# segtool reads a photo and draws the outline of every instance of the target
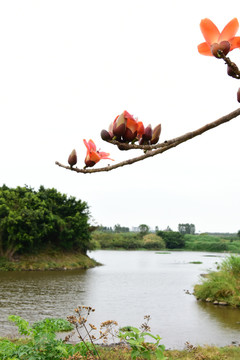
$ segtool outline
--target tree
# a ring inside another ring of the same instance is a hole
[[[178,224],[178,230],[181,234],[185,235],[183,234],[195,234],[195,226],[196,225],[187,223],[185,224]]]
[[[149,230],[149,226],[145,224],[140,224],[138,228],[139,228],[140,235],[143,236],[147,234],[148,234]]]
[[[0,256],[4,256],[11,259],[15,253],[34,252],[45,248],[51,246],[61,249],[71,250],[75,249],[85,253],[89,247],[90,238],[89,221],[89,212],[87,203],[77,200],[73,197],[68,197],[64,194],[59,193],[56,189],[45,189],[42,185],[37,192],[28,187],[9,188],[4,185],[0,190]]]
[[[178,232],[170,231],[158,231],[156,234],[161,237],[164,241],[166,245],[166,248],[171,249],[175,249],[182,248],[186,245],[185,244],[184,236]]]
[[[114,227],[114,232],[117,233],[125,232],[129,232],[129,228],[127,227],[123,227],[119,224],[116,224]]]

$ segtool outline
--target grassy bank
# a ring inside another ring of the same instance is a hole
[[[131,354],[131,350],[125,346],[105,347],[97,346],[97,350],[99,357],[90,355],[87,355],[86,351],[82,345],[80,344],[75,345],[63,343],[62,341],[52,339],[38,344],[24,340],[15,339],[10,341],[4,338],[0,338],[0,349],[1,359],[6,360],[29,360],[29,356],[34,360],[92,360],[132,360]],[[187,343],[184,350],[165,350],[163,356],[168,360],[240,360],[240,348],[235,346],[216,347],[212,346],[194,346]],[[157,360],[156,356],[152,355],[150,360]],[[143,359],[143,357],[139,357],[138,359]]]
[[[240,348],[236,347],[224,347],[220,348],[207,346],[203,347],[197,346],[199,347],[192,347],[190,346],[184,350],[168,350],[164,352],[164,356],[169,360],[240,360]],[[100,353],[101,359],[106,360],[131,360],[130,350],[126,350],[118,349],[120,350],[108,349],[100,349]],[[157,359],[154,355],[151,359],[153,360]]]
[[[209,273],[206,278],[203,279],[201,284],[195,285],[194,290],[194,294],[197,298],[197,299],[215,303],[216,304],[224,305],[225,304],[233,306],[240,306],[240,256],[231,255],[222,262],[219,267],[219,271]]]
[[[53,250],[49,250],[40,253],[34,254],[28,254],[20,255],[16,257],[11,261],[5,258],[0,258],[0,271],[30,271],[59,270],[84,269],[91,268],[99,264],[94,260],[83,254],[79,252],[66,252]]]

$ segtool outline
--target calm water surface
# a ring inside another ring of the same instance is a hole
[[[212,344],[221,346],[240,341],[240,310],[227,307],[220,307],[196,301],[195,297],[186,293],[186,290],[192,292],[194,285],[199,282],[200,274],[216,269],[216,263],[220,263],[226,255],[222,254],[187,252],[173,252],[166,254],[159,254],[153,251],[93,251],[89,255],[105,265],[93,269],[85,270],[33,272],[0,272],[0,336],[13,332],[15,327],[7,321],[7,316],[11,314],[19,315],[31,322],[48,317],[65,317],[72,314],[75,307],[80,304],[93,306],[96,310],[90,321],[97,325],[101,322],[107,320],[117,320],[120,326],[130,325],[138,326],[142,323],[144,315],[150,314],[152,319],[150,323],[152,332],[161,336],[164,344],[169,348],[182,348],[187,340],[193,344]],[[203,264],[191,264],[190,261],[201,261]]]

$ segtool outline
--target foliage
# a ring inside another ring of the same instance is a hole
[[[41,332],[50,331],[54,333],[57,332],[64,332],[73,330],[74,327],[65,319],[59,318],[45,318],[44,320],[40,321],[34,323],[32,327],[36,332]]]
[[[146,235],[149,231],[149,226],[145,224],[140,224],[138,228],[141,236],[142,236]]]
[[[119,224],[116,224],[114,227],[114,232],[118,233],[123,232],[123,233],[128,232],[129,232],[129,228],[127,227],[123,227]]]
[[[219,360],[219,359],[232,360],[238,359],[240,355],[240,347],[230,347],[218,348],[209,346],[201,347],[196,347],[187,343],[184,350],[164,350],[164,346],[159,344],[160,338],[151,334],[147,322],[141,325],[140,329],[129,326],[121,329],[121,334],[120,338],[125,341],[131,348],[118,344],[108,347],[96,347],[97,353],[91,342],[83,341],[74,345],[70,344],[66,344],[67,338],[64,341],[55,339],[56,332],[70,329],[70,323],[62,319],[47,319],[34,323],[32,327],[23,318],[11,315],[11,321],[15,322],[19,329],[20,334],[27,336],[27,338],[21,338],[10,341],[10,339],[0,338],[0,360],[93,360],[97,359],[112,360],[125,360],[136,359],[137,353],[140,359],[164,359],[173,360],[177,359],[188,360],[198,359]],[[106,329],[102,338],[111,333],[111,325],[114,321],[108,321],[103,323]],[[143,338],[149,336],[154,342],[148,342]],[[149,316],[144,317],[148,321]]]
[[[67,195],[59,193],[56,189],[45,189],[42,185],[37,192],[26,186],[25,187],[9,188],[4,185],[0,188],[0,256],[11,259],[15,253],[33,253],[49,246],[53,246],[64,250],[77,249],[85,253],[89,247],[90,232],[88,223],[89,213],[87,204],[73,197],[67,197]]]
[[[240,256],[229,255],[226,259],[223,260],[223,261],[220,268],[221,268],[221,270],[228,273],[232,276],[239,277],[240,275]]]
[[[92,233],[92,241],[98,242],[97,243],[101,249],[124,249],[128,250],[133,249],[138,249],[142,247],[142,240],[139,235],[140,234],[134,233],[109,233],[96,231]]]
[[[187,223],[185,224],[178,224],[178,230],[181,234],[185,235],[186,234],[195,234],[195,226],[196,225]]]
[[[176,249],[183,248],[185,244],[184,236],[178,232],[170,231],[157,231],[157,233],[156,234],[161,237],[164,241],[166,245],[166,248],[171,249]]]
[[[97,337],[97,327],[89,322],[88,319],[91,313],[95,311],[92,307],[84,306],[79,306],[74,310],[77,315],[69,316],[68,321],[75,326],[80,341],[88,346],[86,343],[87,340],[91,342],[93,348],[89,348],[89,352],[92,356],[91,359],[96,359],[101,360],[102,358],[99,353],[99,352],[94,343],[100,339],[105,344],[107,343],[110,335],[114,345],[115,343],[114,338],[116,337],[124,341],[124,343],[132,348],[131,357],[133,359],[151,359],[153,354],[155,359],[166,359],[163,354],[165,348],[164,345],[158,345],[161,339],[159,335],[154,336],[154,335],[150,333],[150,328],[148,324],[150,320],[149,314],[144,317],[145,321],[138,330],[138,328],[129,326],[122,328],[118,331],[113,328],[118,325],[116,321],[110,320],[103,322],[100,326],[99,334]],[[145,341],[147,336],[155,340],[154,343]],[[91,335],[93,331],[95,335]]]
[[[127,250],[144,249],[161,249],[165,248],[165,243],[162,238],[154,234],[150,233],[142,237],[142,236],[139,232],[137,233],[130,232],[126,233],[111,233],[95,231],[92,235],[91,243],[97,248],[106,249],[123,249]]]
[[[239,278],[240,270],[240,257],[235,255],[231,255],[222,262],[219,267],[219,271],[209,273],[207,277],[203,279],[201,284],[196,285],[194,288],[194,294],[198,299],[219,302],[224,302],[230,305],[235,306],[240,306],[240,276]]]
[[[61,360],[65,357],[71,356],[75,353],[82,350],[83,347],[79,345],[74,346],[69,344],[65,344],[64,341],[56,339],[56,332],[68,330],[72,330],[72,326],[64,319],[47,319],[36,323],[31,327],[27,321],[18,316],[12,315],[8,319],[17,325],[19,334],[29,337],[26,339],[22,339],[17,342],[13,342],[7,339],[0,340],[0,360]]]
[[[157,234],[150,233],[152,234],[148,234],[143,237],[143,248],[148,249],[165,249],[166,247],[164,240],[159,236],[155,235]]]
[[[161,360],[168,359],[164,355],[165,345],[159,345],[161,338],[158,334],[155,336],[149,332],[145,331],[141,331],[140,329],[131,326],[127,326],[120,329],[119,335],[120,339],[125,340],[132,350],[131,354],[131,358],[134,360],[138,358],[145,359],[151,359],[151,356],[154,355],[156,359],[163,359]],[[155,343],[147,342],[145,338],[146,336],[150,337],[155,340]]]
[[[197,235],[193,235],[188,234],[184,235],[185,243],[185,249],[195,251],[200,251],[219,252],[226,251],[233,252],[237,253],[240,252],[240,242],[237,238],[236,236],[231,235],[220,235],[222,236],[203,234]]]

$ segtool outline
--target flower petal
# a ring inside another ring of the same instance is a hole
[[[83,141],[86,147],[88,152],[90,152],[90,147],[87,141],[85,140],[87,139],[83,139]]]
[[[85,160],[85,164],[86,163],[89,161],[96,163],[101,159],[101,158],[97,152],[94,151],[90,153],[87,153]]]
[[[230,50],[230,51],[236,48],[240,48],[240,37],[238,36],[239,37],[235,37],[233,38],[229,41],[231,45]]]
[[[99,155],[101,159],[107,159],[115,161],[113,159],[109,158],[109,155],[111,154],[103,152],[98,152],[98,156]]]
[[[138,123],[137,132],[138,137],[142,137],[143,134],[145,129],[144,128],[143,122],[139,121]]]
[[[138,128],[138,124],[136,120],[135,119],[131,117],[132,118],[127,118],[127,121],[126,128],[130,129],[132,132],[132,133],[136,132]]]
[[[94,142],[92,142],[94,141],[90,139],[88,143],[89,147],[90,147],[90,151],[96,151],[96,146]]]
[[[205,42],[198,45],[198,50],[200,54],[207,56],[213,56],[211,50],[211,49],[207,42]]]
[[[234,37],[238,30],[239,26],[239,24],[237,18],[234,18],[226,25],[221,33],[219,38],[219,42],[224,41],[224,40],[228,41]]]
[[[220,33],[217,27],[216,26],[210,19],[206,18],[202,20],[201,19],[200,28],[202,33],[207,43],[210,45],[216,42],[218,42],[218,39],[220,35]]]

